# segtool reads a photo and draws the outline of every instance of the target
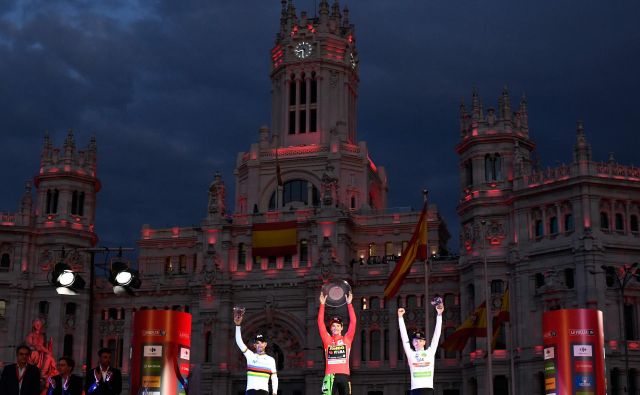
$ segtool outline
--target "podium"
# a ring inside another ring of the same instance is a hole
[[[545,394],[550,395],[594,395],[606,394],[603,321],[603,316],[601,311],[593,309],[566,309],[544,312],[543,319]]]
[[[133,327],[131,355],[131,395],[187,395],[188,385],[187,379],[190,371],[190,355],[192,314],[169,310],[141,310],[135,313]]]

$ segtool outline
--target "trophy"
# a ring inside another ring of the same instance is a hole
[[[433,298],[431,302],[430,302],[432,306],[436,307],[436,306],[444,304],[443,303],[443,299],[439,296],[437,296]]]
[[[246,308],[245,307],[235,306],[233,308],[234,321],[237,319],[242,319],[246,310]]]
[[[326,302],[325,302],[328,306],[336,308],[336,307],[340,307],[347,303],[346,297],[351,291],[351,287],[346,281],[342,280],[334,280],[334,281],[326,283],[322,286],[322,293],[327,296]]]

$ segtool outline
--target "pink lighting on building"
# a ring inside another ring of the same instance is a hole
[[[321,225],[322,231],[324,237],[329,237],[331,236],[333,232],[333,228],[336,222],[332,221],[320,221],[319,224]]]
[[[218,230],[208,230],[207,233],[208,233],[207,240],[208,244],[211,245],[215,244],[217,240],[217,236]]]

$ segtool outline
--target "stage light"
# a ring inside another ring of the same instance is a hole
[[[111,263],[111,272],[109,277],[109,281],[113,286],[114,293],[118,295],[127,294],[133,294],[133,289],[137,289],[140,288],[141,284],[138,271],[130,268],[128,263],[118,260]]]
[[[73,271],[69,265],[63,262],[59,262],[54,267],[50,281],[52,285],[55,285],[57,294],[70,295],[76,295],[78,291],[84,288],[85,282],[83,278],[77,273]]]

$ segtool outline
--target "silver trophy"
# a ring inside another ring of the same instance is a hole
[[[433,298],[431,302],[430,302],[432,306],[436,307],[443,304],[443,299],[439,296],[437,296]]]
[[[346,281],[342,280],[336,280],[326,283],[322,287],[322,293],[327,296],[326,304],[331,307],[341,307],[347,303],[346,297],[351,291],[351,287]]]
[[[242,319],[245,313],[246,309],[245,307],[235,306],[234,305],[233,310],[234,320],[238,319]]]

